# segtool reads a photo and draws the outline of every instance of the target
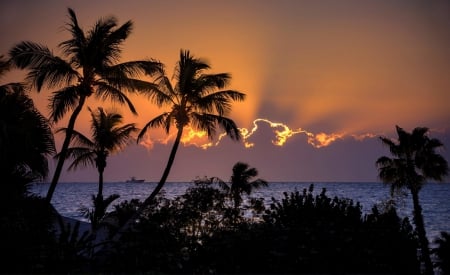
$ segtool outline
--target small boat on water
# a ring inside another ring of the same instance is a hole
[[[144,179],[137,179],[137,178],[133,176],[134,177],[132,177],[128,180],[126,180],[126,183],[141,183],[145,181]]]

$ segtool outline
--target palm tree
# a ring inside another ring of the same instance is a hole
[[[127,105],[132,113],[137,114],[134,106],[123,91],[132,91],[150,88],[152,84],[133,78],[141,74],[146,74],[150,75],[161,69],[161,64],[152,60],[136,61],[117,63],[121,54],[121,45],[131,32],[133,24],[130,20],[119,27],[115,17],[107,17],[98,20],[90,30],[84,31],[79,25],[75,12],[69,8],[68,10],[70,22],[66,26],[71,35],[71,38],[60,43],[59,47],[62,51],[62,57],[57,56],[45,46],[33,42],[25,41],[13,47],[10,51],[10,55],[15,65],[22,69],[29,68],[27,79],[36,87],[38,92],[45,86],[50,89],[59,88],[51,94],[50,98],[51,120],[56,123],[65,115],[71,111],[65,138],[63,142],[58,161],[46,199],[50,202],[59,179],[67,153],[77,118],[88,98],[93,95],[97,98],[104,100],[109,99],[115,102]]]
[[[250,195],[253,190],[261,187],[265,187],[268,185],[267,181],[261,179],[257,179],[252,181],[251,179],[257,176],[258,172],[256,168],[252,168],[246,163],[241,162],[237,162],[233,167],[231,176],[229,184],[222,182],[220,184],[221,186],[233,201],[235,210],[239,209],[242,202],[242,194]]]
[[[175,69],[174,78],[176,82],[173,87],[168,78],[162,70],[154,82],[158,85],[148,93],[150,99],[159,106],[167,105],[171,106],[171,110],[163,113],[148,122],[143,128],[138,137],[138,141],[141,139],[149,128],[162,126],[168,134],[171,126],[175,125],[177,133],[166,167],[158,184],[152,193],[144,202],[144,206],[149,205],[162,188],[166,181],[175,158],[176,153],[185,127],[189,125],[193,126],[196,130],[205,131],[210,139],[214,137],[217,126],[223,129],[230,138],[234,140],[240,140],[240,132],[234,121],[229,118],[225,117],[231,110],[231,101],[241,101],[245,99],[245,94],[234,90],[222,90],[229,82],[231,78],[230,74],[226,73],[212,74],[205,74],[205,70],[210,69],[210,65],[205,60],[194,58],[189,51],[180,50],[180,58]]]
[[[435,150],[444,145],[437,139],[427,137],[428,128],[418,127],[414,129],[410,134],[398,126],[395,127],[398,135],[398,141],[395,142],[385,137],[381,137],[382,144],[388,145],[393,158],[382,156],[376,162],[379,172],[379,177],[386,183],[391,183],[391,192],[405,188],[409,190],[412,196],[413,202],[413,216],[421,247],[421,250],[427,274],[433,274],[433,270],[425,228],[422,210],[419,200],[419,193],[427,179],[442,181],[448,173],[448,162]]]
[[[77,146],[68,148],[66,157],[74,159],[68,169],[75,169],[80,166],[86,166],[91,165],[97,168],[99,175],[98,193],[97,198],[103,198],[103,178],[104,170],[107,164],[107,158],[110,154],[118,152],[126,146],[131,141],[131,134],[138,131],[134,123],[128,124],[121,126],[122,120],[122,115],[114,112],[106,113],[100,106],[96,113],[89,108],[88,109],[91,114],[91,121],[92,139],[73,129],[72,140]],[[58,131],[67,132],[68,128],[63,128]],[[56,156],[61,157],[61,153]]]
[[[47,119],[36,109],[32,100],[26,93],[26,88],[24,84],[20,83],[9,83],[0,86],[0,176],[5,186],[1,187],[11,189],[4,194],[22,196],[27,192],[27,187],[32,181],[45,178],[48,173],[48,166],[47,157],[55,152],[54,139]],[[0,77],[11,68],[10,62],[0,55]]]
[[[86,209],[82,209],[83,214],[90,219],[93,230],[97,229],[103,217],[105,216],[107,207],[120,196],[114,194],[104,199],[103,196],[103,174],[107,164],[107,158],[110,154],[118,152],[122,149],[130,142],[132,133],[138,131],[134,124],[128,124],[121,126],[122,118],[120,114],[113,112],[106,113],[103,109],[99,107],[97,112],[93,112],[89,107],[88,109],[91,114],[91,119],[92,140],[76,130],[73,131],[72,140],[77,146],[68,148],[67,158],[72,157],[74,160],[68,169],[75,169],[80,166],[86,166],[91,165],[97,168],[99,175],[99,183],[97,196],[93,195],[92,199],[94,206],[94,210]],[[68,128],[64,128],[60,130],[66,132]]]
[[[91,200],[92,198],[93,208],[87,207],[81,207],[80,211],[84,217],[88,219],[91,223],[91,227],[94,232],[99,229],[100,226],[106,215],[106,210],[111,204],[113,202],[121,196],[117,194],[112,194],[105,198],[99,195],[92,195]]]

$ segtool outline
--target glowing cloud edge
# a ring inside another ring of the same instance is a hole
[[[253,126],[251,129],[243,128],[239,128],[242,138],[242,143],[245,148],[251,148],[255,146],[254,142],[248,140],[258,131],[260,123],[266,123],[269,127],[273,129],[274,137],[271,141],[272,145],[281,147],[285,145],[288,140],[294,136],[300,134],[304,134],[307,138],[307,142],[316,149],[326,147],[338,140],[342,140],[347,137],[350,137],[358,141],[362,141],[368,138],[373,138],[379,136],[378,134],[367,133],[363,134],[349,134],[345,132],[327,134],[323,132],[317,133],[313,133],[301,128],[292,129],[284,123],[278,122],[274,122],[265,118],[258,118],[252,121]],[[215,141],[208,139],[206,132],[196,130],[190,127],[186,127],[181,142],[185,146],[195,146],[205,150],[211,147],[218,146],[223,138],[226,137],[226,133],[220,133]],[[153,139],[147,134],[140,144],[150,150],[152,149],[155,143],[166,144],[175,137],[171,133],[164,138]]]

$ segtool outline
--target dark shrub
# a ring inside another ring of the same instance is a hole
[[[375,207],[371,214],[363,218],[360,205],[346,199],[328,198],[324,189],[318,196],[313,196],[313,186],[308,190],[286,194],[280,202],[274,200],[264,217],[264,222],[258,224],[242,223],[240,227],[218,232],[205,241],[198,254],[197,264],[201,272],[234,273],[374,273],[419,274],[419,265],[416,255],[417,243],[408,220],[401,220],[393,209],[381,214]]]
[[[437,257],[437,261],[434,265],[439,268],[444,274],[450,274],[450,233],[446,232],[441,232],[440,237],[436,238],[434,242],[438,246],[432,250],[433,252]]]

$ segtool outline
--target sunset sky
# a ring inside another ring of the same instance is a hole
[[[68,21],[67,7],[74,9],[82,27],[87,31],[99,17],[113,15],[123,24],[128,20],[135,22],[133,32],[123,45],[122,61],[154,58],[164,63],[170,76],[182,49],[188,49],[194,56],[208,60],[212,67],[211,73],[229,72],[233,76],[229,88],[247,93],[247,100],[234,104],[230,116],[242,130],[244,138],[240,143],[226,138],[209,141],[200,136],[190,137],[187,128],[183,146],[179,148],[169,181],[189,181],[201,176],[218,176],[226,180],[230,177],[233,164],[240,160],[258,169],[260,177],[270,181],[377,181],[376,158],[390,153],[379,141],[379,135],[395,138],[395,124],[409,131],[418,126],[430,127],[430,137],[439,138],[446,147],[441,153],[450,161],[450,1],[399,0],[395,1],[277,0],[238,0],[216,1],[207,0],[115,1],[36,1],[17,0],[0,2],[0,54],[7,55],[10,48],[21,41],[27,40],[43,44],[58,53],[57,45],[70,37],[63,25]],[[122,181],[133,175],[151,181],[159,181],[174,139],[159,130],[152,130],[141,145],[133,144],[117,155],[110,157],[105,172],[105,181]],[[136,122],[139,128],[162,111],[143,97],[131,96],[140,116],[134,116],[126,109],[89,99],[86,106],[94,108],[100,105],[122,111],[126,123]],[[64,173],[60,181],[97,181],[96,169],[88,168]],[[47,101],[51,91],[44,90],[39,94],[33,91],[32,96],[40,111],[48,116]],[[89,134],[89,114],[85,109],[76,126],[79,131]],[[13,71],[1,79],[1,83],[23,81],[24,72]],[[62,137],[57,135],[57,147],[59,151]],[[64,121],[55,128],[66,126]]]

